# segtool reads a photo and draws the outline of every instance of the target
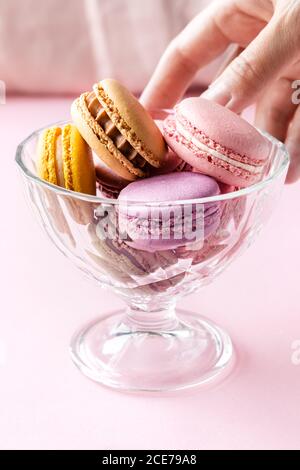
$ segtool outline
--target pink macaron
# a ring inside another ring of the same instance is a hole
[[[172,249],[195,242],[201,242],[219,227],[221,213],[219,200],[213,200],[203,203],[195,202],[200,198],[213,198],[221,193],[216,181],[211,177],[191,172],[179,172],[154,177],[134,182],[130,184],[120,192],[118,209],[120,230],[128,234],[129,238],[127,244],[137,249],[152,252]]]
[[[171,150],[170,148],[166,155],[165,159],[160,169],[153,169],[150,176],[154,176],[161,175],[179,172],[189,172],[193,171],[193,168],[186,162],[179,157],[176,153]]]
[[[201,173],[211,176],[223,183],[234,186],[246,187],[261,180],[265,174],[271,150],[271,143],[249,123],[230,110],[214,102],[198,97],[185,99],[176,106],[174,115],[167,117],[164,123],[164,137],[170,147],[185,161]]]

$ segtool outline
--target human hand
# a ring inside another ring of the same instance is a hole
[[[196,17],[168,46],[141,98],[144,105],[149,108],[172,108],[186,90],[199,68],[205,66],[225,51],[230,44],[237,44],[245,49],[243,51],[212,84],[202,96],[224,105],[238,113],[251,104],[257,102],[256,125],[286,143],[292,159],[287,181],[291,183],[300,178],[300,92],[295,88],[300,77],[300,0],[220,0],[214,2]]]

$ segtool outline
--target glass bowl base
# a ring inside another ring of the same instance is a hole
[[[74,363],[86,376],[95,381],[116,389],[128,391],[168,392],[186,389],[206,384],[224,373],[232,361],[234,355],[232,343],[230,337],[215,324],[197,314],[176,309],[171,323],[162,327],[147,327],[134,323],[125,310],[113,313],[103,318],[99,318],[86,326],[73,337],[70,348],[71,356]]]

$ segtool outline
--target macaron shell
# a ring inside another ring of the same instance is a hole
[[[94,86],[94,90],[99,100],[118,129],[128,140],[135,149],[154,167],[160,167],[164,159],[167,149],[164,139],[159,129],[150,115],[141,104],[124,86],[114,79],[105,79]]]
[[[97,188],[97,196],[102,198],[117,199],[121,190],[129,184],[129,181],[122,178],[110,168],[101,160],[98,157],[95,163],[96,174]]]
[[[53,127],[45,130],[44,131],[39,139],[37,153],[38,157],[37,162],[37,172],[39,177],[44,180],[52,184],[57,185],[56,160],[56,150],[57,140],[61,134],[61,128],[57,127]]]
[[[185,207],[180,201],[216,196],[221,192],[215,180],[207,176],[191,172],[183,172],[157,176],[132,183],[122,190],[119,196],[119,202],[118,211],[121,230],[129,235],[130,241],[126,243],[134,248],[150,252],[170,250],[206,237],[218,228],[220,221],[220,204],[214,201],[203,204],[189,204]],[[144,202],[157,203],[157,206],[145,205]],[[161,202],[170,203],[162,206]],[[127,204],[131,201],[138,204]]]
[[[83,108],[82,102],[84,97],[80,97],[74,101],[71,107],[71,112],[72,118],[78,129],[81,135],[94,151],[101,160],[121,177],[129,181],[134,181],[139,176],[139,172],[135,172],[133,168],[128,169],[123,157],[117,149],[112,149],[114,153],[110,151],[105,143],[99,139],[98,135],[92,127],[95,121],[91,115],[89,115],[87,108]],[[107,138],[105,142],[108,142]]]
[[[185,118],[197,129],[205,133],[210,139],[227,148],[232,150],[237,153],[250,159],[266,161],[270,153],[271,147],[270,142],[255,129],[252,125],[232,111],[212,101],[199,97],[187,98],[177,105],[176,110],[176,116]]]
[[[168,150],[163,161],[162,167],[158,168],[159,169],[154,168],[151,174],[152,176],[171,173],[175,171],[184,171],[183,169],[185,165],[185,162],[170,148],[168,148]],[[156,119],[155,122],[163,135],[164,129],[164,121]]]
[[[126,220],[124,215],[120,212],[120,226],[124,225],[131,240],[127,241],[128,245],[136,249],[154,253],[156,252],[175,249],[179,246],[188,246],[192,243],[197,242],[201,244],[204,240],[217,230],[220,224],[221,211],[220,204],[216,203],[207,208],[208,204],[202,205],[203,214],[193,221],[193,230],[187,239],[183,232],[181,237],[175,236],[176,226],[181,234],[181,229],[187,229],[187,225],[183,226],[183,219],[186,223],[186,218],[181,219],[177,222],[172,219],[172,223],[167,225],[169,228],[167,232],[168,236],[164,236],[163,226],[158,231],[154,229],[154,231],[147,232],[145,225],[146,220],[138,217],[131,217]],[[155,228],[155,219],[151,219],[153,225]],[[166,221],[169,219],[163,219]]]
[[[72,125],[67,125],[63,127],[62,135],[63,155],[65,186],[68,189],[85,194],[96,195],[96,177],[94,164],[91,150],[84,140],[76,127]]]
[[[255,183],[261,177],[258,175],[248,175],[247,181],[242,175],[244,173],[233,167],[230,169],[226,169],[223,167],[215,165],[205,158],[205,155],[198,150],[194,152],[189,142],[185,145],[182,139],[177,136],[174,117],[166,119],[164,129],[165,129],[164,136],[166,141],[172,150],[180,156],[185,161],[200,173],[210,176],[218,181],[228,185],[244,187]]]
[[[176,201],[194,199],[215,196],[219,194],[220,190],[216,181],[208,176],[197,173],[189,172],[182,172],[180,173],[174,173],[166,175],[161,175],[132,183],[122,190],[120,194],[119,201],[154,202],[159,202]]]
[[[127,186],[129,182],[125,179],[121,177],[116,173],[108,166],[103,162],[99,159],[95,162],[95,164],[96,176],[98,181],[102,184],[111,188],[114,189],[120,190]]]

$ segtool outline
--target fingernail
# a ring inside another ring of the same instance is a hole
[[[200,96],[208,100],[214,101],[221,105],[226,106],[227,106],[232,99],[232,95],[231,93],[224,84],[217,81],[217,82],[214,83]]]

